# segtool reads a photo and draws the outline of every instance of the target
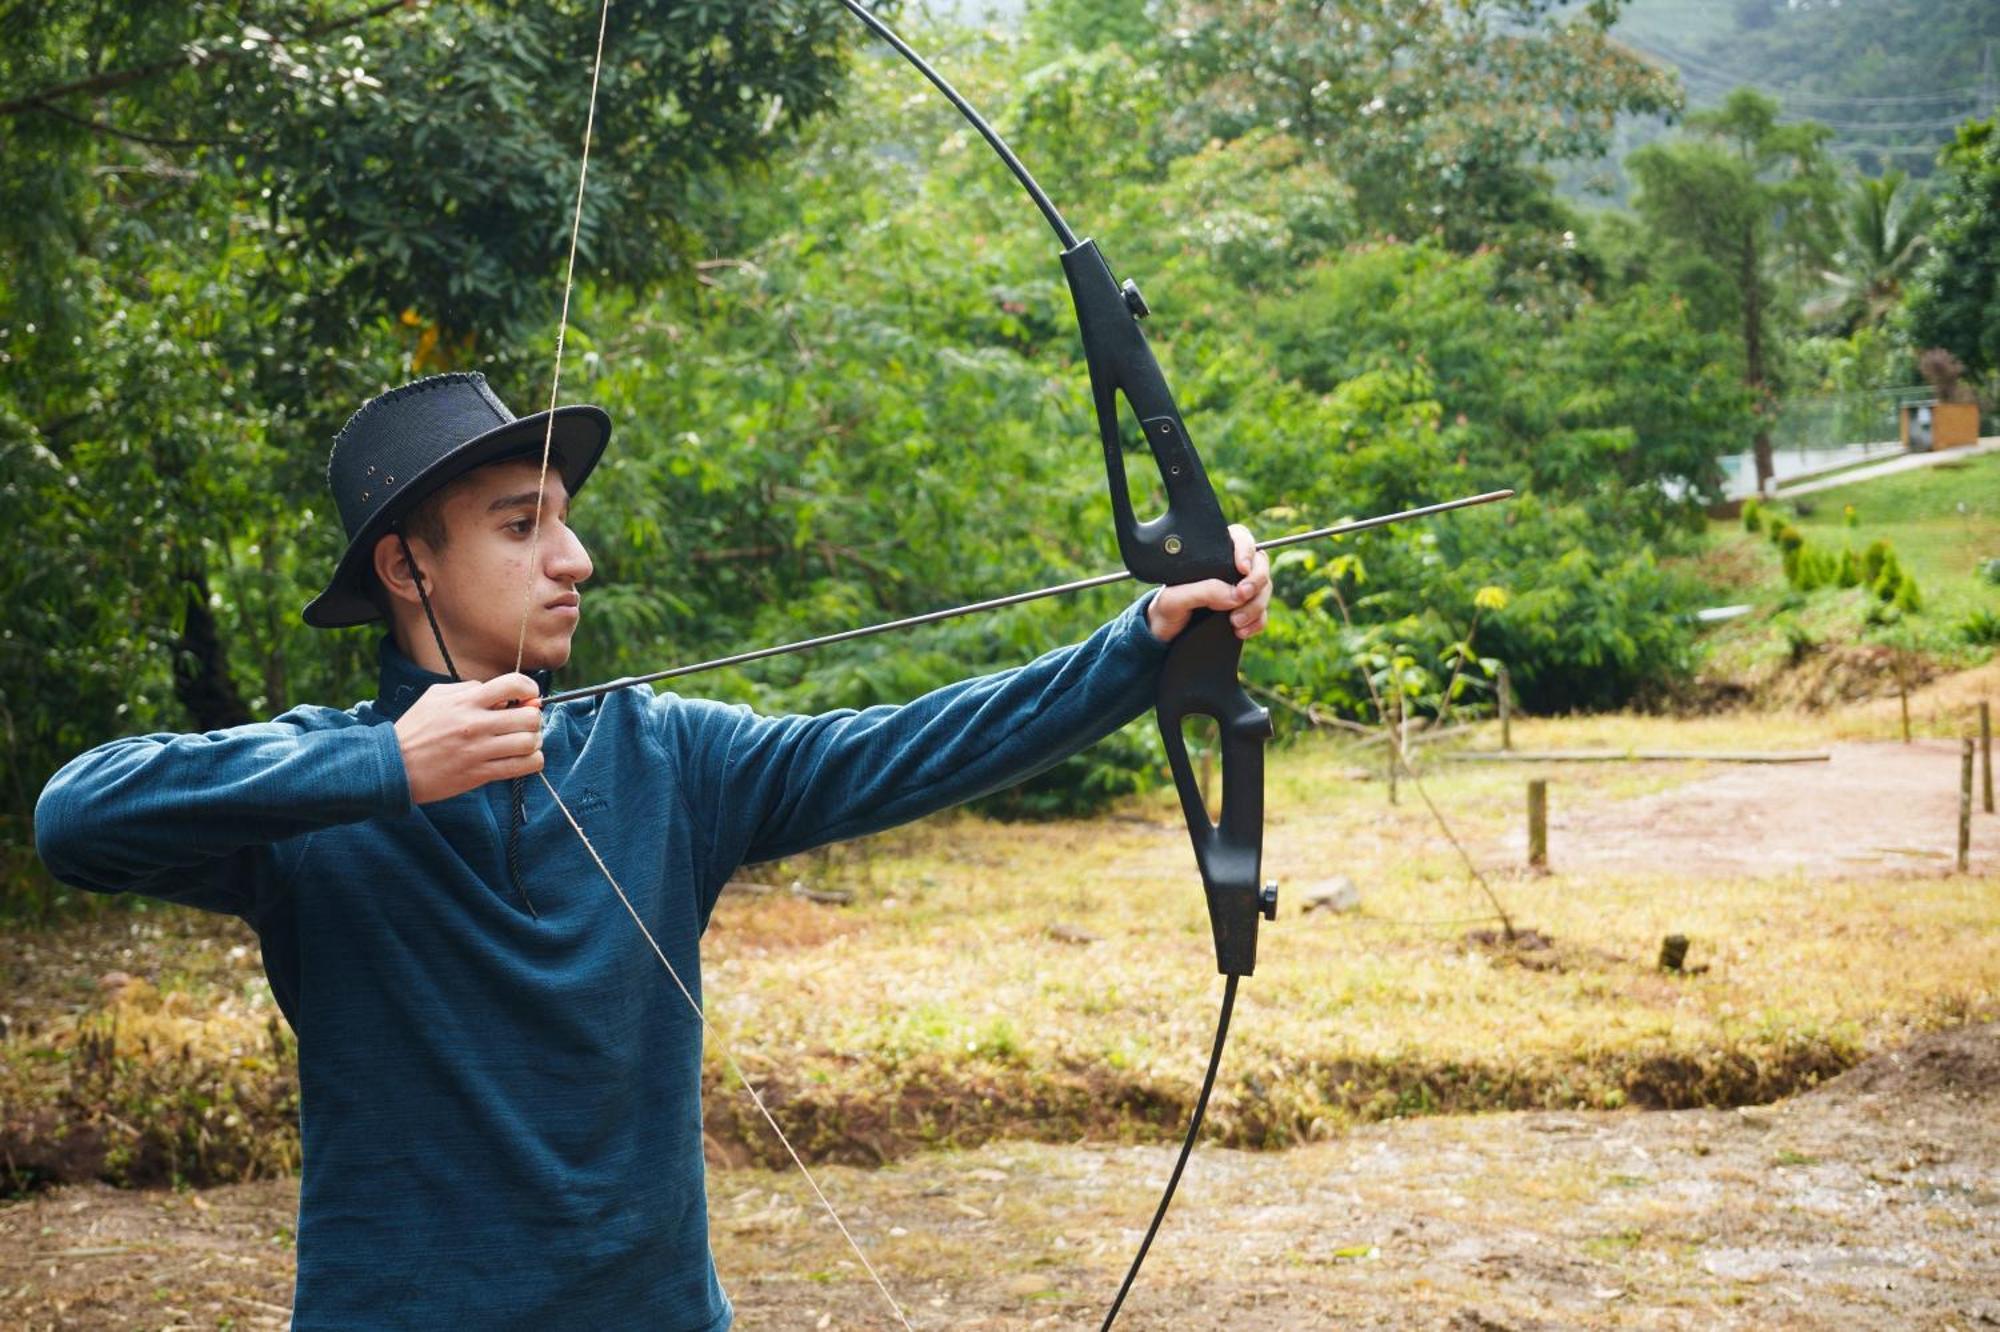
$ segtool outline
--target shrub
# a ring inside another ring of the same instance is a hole
[[[1979,575],[1987,582],[2000,585],[2000,556],[1982,560],[1978,566]]]
[[[1904,577],[1900,564],[1892,551],[1887,551],[1880,563],[1878,571],[1870,583],[1871,590],[1878,599],[1886,603],[1895,600]]]
[[[1744,502],[1741,512],[1742,525],[1747,532],[1758,533],[1763,530],[1763,507],[1757,498],[1750,498]]]
[[[1851,549],[1845,549],[1840,556],[1836,576],[1836,584],[1842,588],[1851,588],[1859,586],[1864,580],[1862,563]]]
[[[1897,584],[1893,600],[1895,607],[1906,613],[1913,613],[1921,610],[1922,602],[1918,586],[1914,578],[1904,572]]]
[[[1863,579],[1872,586],[1879,577],[1886,562],[1894,557],[1891,548],[1885,540],[1878,539],[1867,547],[1863,556]]]
[[[1800,591],[1810,591],[1831,583],[1832,579],[1824,553],[1808,545],[1802,545],[1794,550],[1787,551],[1787,557],[1790,562],[1789,573],[1793,583]]]
[[[1980,607],[1967,615],[1959,622],[1958,632],[1970,645],[1987,645],[2000,644],[2000,615]]]

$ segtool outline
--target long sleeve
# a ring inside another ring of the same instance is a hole
[[[157,734],[114,741],[77,756],[51,779],[38,800],[34,825],[38,853],[50,872],[65,883],[97,892],[137,891],[167,900],[249,917],[276,843],[330,825],[408,812],[411,800],[393,725],[361,725],[350,715],[323,709],[300,709],[274,721],[201,734]]]
[[[696,829],[707,831],[703,886],[709,901],[736,867],[887,828],[1025,780],[1108,735],[1149,707],[1166,646],[1149,632],[1143,598],[1080,644],[1050,652],[1030,664],[941,688],[904,705],[837,711],[815,716],[762,717],[744,708],[662,695],[653,708],[660,735],[681,771],[680,790]]]

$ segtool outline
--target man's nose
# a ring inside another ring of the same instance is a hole
[[[549,576],[558,581],[581,583],[591,577],[594,567],[580,538],[565,523],[557,526],[558,538],[548,543],[548,559],[545,567]]]

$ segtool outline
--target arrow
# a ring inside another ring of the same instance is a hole
[[[616,690],[698,674],[784,655],[800,653],[850,641],[1133,580],[1133,573],[1122,570],[791,642],[751,650],[548,695],[541,700],[543,706],[597,697]],[[1513,498],[1517,491],[1508,488],[1329,526],[1258,543],[1256,550],[1268,551]]]

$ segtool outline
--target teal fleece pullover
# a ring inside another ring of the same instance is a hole
[[[56,877],[91,891],[134,891],[244,918],[258,933],[274,994],[298,1036],[303,1146],[295,1329],[722,1329],[733,1318],[709,1255],[701,1129],[701,1026],[538,781],[529,783],[521,874],[538,916],[512,890],[506,864],[507,782],[413,806],[393,724],[438,677],[383,644],[379,699],[345,710],[299,707],[271,722],[206,733],[117,740],[74,759],[48,783],[35,813],[38,850]],[[785,717],[637,688],[546,709],[544,768],[684,980],[700,996],[699,940],[723,886],[739,866],[874,832],[1018,782],[1103,737],[1148,708],[1165,647],[1146,628],[1143,599],[1085,641],[1018,668],[943,688],[903,706]]]

